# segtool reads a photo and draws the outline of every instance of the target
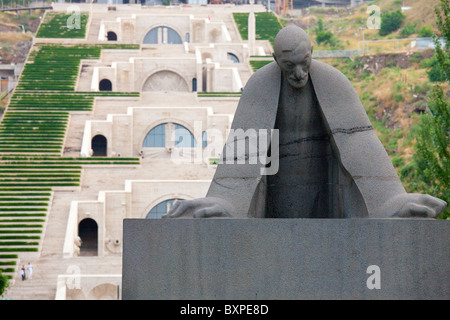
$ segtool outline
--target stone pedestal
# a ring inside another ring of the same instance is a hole
[[[124,223],[123,260],[123,299],[336,299],[450,299],[450,221],[419,219],[165,219],[159,220],[125,219]]]

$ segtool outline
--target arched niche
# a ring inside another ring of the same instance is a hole
[[[99,82],[99,91],[112,91],[112,85],[111,81],[107,79],[104,79]]]
[[[177,73],[173,71],[167,70],[161,70],[150,75],[144,83],[142,91],[144,92],[155,91],[167,91],[186,92],[190,92],[189,87],[185,79]]]
[[[91,144],[91,148],[93,152],[92,156],[99,157],[106,157],[107,155],[107,140],[105,136],[101,135],[97,135],[92,138]]]
[[[78,229],[78,235],[81,239],[80,254],[82,256],[98,256],[98,226],[95,220],[90,218],[86,218],[79,222]]]
[[[117,41],[117,34],[115,32],[111,31],[107,32],[107,40],[110,41]]]

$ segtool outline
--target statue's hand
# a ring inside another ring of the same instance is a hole
[[[447,203],[442,200],[426,194],[407,193],[397,197],[394,200],[395,205],[393,206],[398,208],[396,212],[391,216],[396,217],[415,217],[432,218],[436,218],[446,207]]]
[[[200,198],[192,200],[180,200],[176,201],[172,208],[166,215],[162,216],[162,218],[169,218],[188,217],[199,218],[222,217],[232,217],[231,212],[231,206],[229,203],[222,199],[211,197],[207,197],[205,198]]]

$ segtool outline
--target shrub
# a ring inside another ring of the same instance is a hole
[[[396,11],[383,13],[381,16],[381,24],[379,33],[381,36],[385,36],[399,29],[401,26],[406,16],[399,10]]]
[[[411,36],[409,35],[414,34],[418,31],[416,29],[416,24],[408,24],[404,26],[400,32],[400,35],[406,37]]]
[[[434,31],[433,27],[428,25],[425,25],[420,28],[419,27],[418,33],[420,37],[432,37],[434,35]]]
[[[429,59],[424,60],[422,64],[423,67],[428,68],[427,73],[428,77],[431,82],[442,82],[446,80],[444,71],[443,70],[437,58],[436,53],[435,55]]]
[[[4,297],[3,296],[6,290],[9,286],[9,282],[7,277],[3,275],[1,271],[0,272],[0,297]]]
[[[398,156],[393,156],[391,160],[392,160],[392,163],[394,167],[398,168],[403,166],[404,164],[404,159],[402,157]]]
[[[428,82],[426,82],[421,85],[415,85],[414,88],[414,93],[425,95],[430,89],[430,86]]]
[[[394,93],[393,95],[393,99],[397,102],[401,102],[404,101],[404,96],[400,93]]]
[[[414,63],[418,63],[422,61],[422,53],[418,52],[416,52],[410,57],[410,61]]]

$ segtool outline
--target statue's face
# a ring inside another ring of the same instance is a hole
[[[292,87],[299,89],[305,86],[308,80],[309,71],[311,63],[312,57],[312,48],[310,44],[303,42],[298,45],[294,50],[287,50],[283,51],[274,57],[288,82]]]

